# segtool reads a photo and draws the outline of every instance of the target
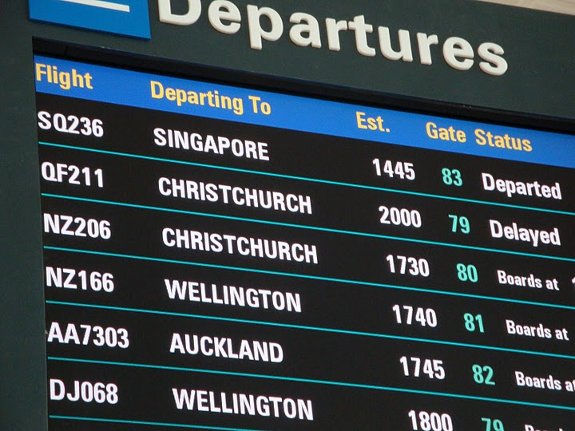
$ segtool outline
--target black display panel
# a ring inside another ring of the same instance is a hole
[[[46,303],[46,324],[50,430],[202,429],[215,430],[283,430],[568,431],[575,422],[575,234],[575,140],[573,136],[313,99],[37,56],[36,71]]]

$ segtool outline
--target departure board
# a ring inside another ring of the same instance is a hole
[[[575,429],[575,139],[572,135],[386,109],[73,61],[39,56],[35,58],[39,160],[41,188],[50,431],[101,431],[195,429],[212,430],[566,431]]]

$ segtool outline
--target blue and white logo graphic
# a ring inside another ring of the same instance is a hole
[[[148,4],[148,0],[29,0],[31,19],[113,33],[124,35],[150,39],[150,26]]]

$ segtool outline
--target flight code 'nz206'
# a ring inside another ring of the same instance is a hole
[[[43,213],[44,233],[51,233],[59,235],[109,240],[112,234],[111,229],[111,223],[107,220],[88,219],[81,217],[76,217],[65,215]]]

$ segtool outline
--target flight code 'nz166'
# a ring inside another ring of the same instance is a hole
[[[113,292],[115,287],[113,274],[105,272],[94,271],[78,270],[71,268],[66,268],[46,266],[45,271],[45,279],[46,287],[51,287],[75,290],[80,290],[85,291],[90,290],[96,292],[104,292],[109,293]]]

